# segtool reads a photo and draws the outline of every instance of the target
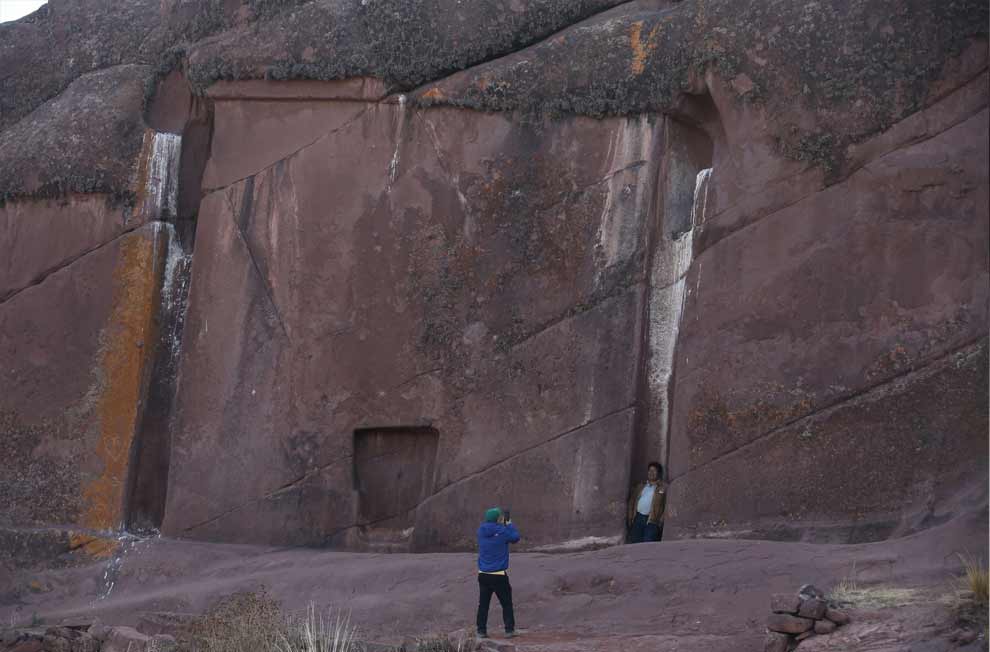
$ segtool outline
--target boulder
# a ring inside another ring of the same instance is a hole
[[[11,652],[43,652],[44,648],[42,642],[36,639],[32,639],[28,640],[22,641],[9,650]]]
[[[96,619],[91,625],[87,631],[92,636],[101,642],[105,640],[111,628],[100,621]]]
[[[840,609],[828,608],[825,613],[825,618],[839,625],[848,624],[851,619],[848,612]]]
[[[800,597],[794,594],[782,593],[772,594],[771,601],[771,611],[775,613],[797,614],[799,610],[801,603]]]
[[[131,627],[118,626],[110,628],[102,648],[101,652],[145,652],[148,648],[148,644],[152,638],[142,633]]]
[[[812,629],[796,636],[795,641],[799,643],[810,638],[814,637],[817,633]]]
[[[826,619],[821,620],[817,620],[814,625],[814,632],[818,634],[829,634],[833,632],[838,628],[838,624]]]
[[[791,637],[786,634],[771,631],[767,633],[766,641],[764,648],[764,652],[787,652],[790,643]]]
[[[798,615],[804,617],[818,620],[824,618],[827,608],[827,603],[823,598],[817,597],[810,597],[801,599]]]
[[[92,636],[81,630],[63,626],[47,628],[42,643],[42,649],[46,652],[100,652],[100,642]]]
[[[770,631],[792,634],[799,634],[811,629],[814,624],[814,620],[807,618],[785,614],[771,614],[768,618],[767,623],[767,627]]]

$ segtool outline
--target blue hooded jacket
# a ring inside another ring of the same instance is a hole
[[[478,543],[479,547],[478,564],[479,570],[483,572],[492,572],[506,570],[509,564],[509,544],[520,541],[519,531],[510,523],[504,525],[491,522],[486,522],[481,524],[478,531]]]

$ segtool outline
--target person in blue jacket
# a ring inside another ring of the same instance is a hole
[[[487,638],[487,622],[492,592],[496,595],[502,608],[506,636],[510,638],[515,636],[515,627],[511,588],[507,572],[509,564],[509,545],[520,541],[520,534],[509,518],[498,507],[485,511],[485,522],[479,527],[477,536],[479,549],[478,562],[479,602],[477,616],[477,633],[480,638]]]

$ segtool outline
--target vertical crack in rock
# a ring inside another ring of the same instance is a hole
[[[398,95],[398,108],[396,120],[395,143],[395,148],[391,159],[388,165],[386,181],[386,192],[390,192],[393,184],[397,179],[399,172],[401,149],[401,144],[405,135],[407,122],[407,99],[406,95]]]
[[[275,298],[274,289],[259,263],[247,234],[245,225],[247,225],[252,217],[254,196],[254,177],[248,177],[244,188],[242,200],[239,209],[235,205],[229,192],[224,192],[235,229],[261,285],[274,317],[290,346],[292,345],[292,339]]]

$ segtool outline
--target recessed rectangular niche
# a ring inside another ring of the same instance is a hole
[[[354,430],[354,478],[358,501],[358,525],[372,526],[380,523],[388,529],[402,529],[413,525],[414,510],[432,491],[439,435],[436,429],[429,427],[386,427]]]

